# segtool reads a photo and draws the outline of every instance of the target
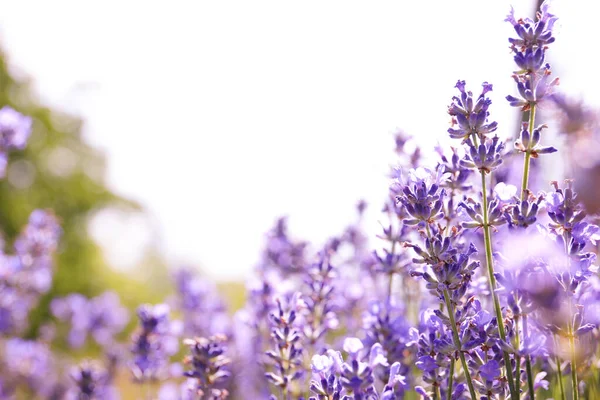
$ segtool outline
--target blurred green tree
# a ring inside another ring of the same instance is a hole
[[[105,161],[101,153],[84,142],[82,135],[82,120],[43,106],[33,95],[29,82],[18,80],[11,76],[5,56],[0,49],[0,108],[8,105],[34,119],[33,131],[28,145],[24,151],[11,153],[6,178],[0,181],[0,223],[6,240],[9,245],[25,224],[31,211],[37,208],[52,209],[60,219],[63,233],[56,261],[53,286],[32,315],[32,329],[29,335],[34,335],[41,322],[48,318],[48,304],[52,297],[78,292],[88,296],[94,296],[110,287],[126,295],[124,300],[131,308],[136,302],[152,300],[158,293],[150,294],[141,283],[124,274],[108,269],[100,249],[87,232],[87,221],[93,212],[106,207],[119,207],[134,211],[140,211],[139,205],[115,195],[106,186],[104,181]],[[160,263],[159,269],[164,270],[164,263]]]

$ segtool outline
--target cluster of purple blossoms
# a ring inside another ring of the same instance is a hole
[[[97,344],[106,347],[114,344],[114,336],[123,330],[129,318],[127,309],[122,306],[116,293],[112,292],[106,292],[90,300],[79,294],[72,294],[66,297],[54,299],[51,304],[52,313],[60,320],[70,323],[70,330],[68,336],[69,345],[76,348],[82,347],[85,343],[88,336],[92,337]]]
[[[229,318],[227,314],[227,306],[219,294],[215,284],[197,275],[190,269],[183,268],[176,271],[173,278],[175,283],[176,293],[172,302],[174,308],[182,312],[183,330],[185,335],[191,337],[196,337],[211,336],[215,334],[226,334],[231,337],[231,330]]]
[[[94,399],[103,400],[117,400],[120,398],[117,390],[114,384],[114,370],[107,370],[101,365],[97,363],[89,361],[84,361],[79,365],[71,369],[70,376],[72,380],[72,387],[67,390],[65,397],[68,400]]]
[[[355,399],[359,400],[380,399],[390,400],[403,398],[407,385],[404,376],[400,374],[400,363],[394,363],[390,368],[380,344],[373,345],[367,353],[361,339],[349,337],[344,340],[343,349],[349,356],[345,362],[339,351],[328,350],[326,354],[313,356],[311,364],[313,379],[310,384],[311,400],[334,399]],[[375,385],[375,373],[380,367],[389,370],[389,378],[380,392]]]
[[[8,106],[0,108],[0,177],[5,177],[9,151],[22,150],[24,149],[31,133],[32,125],[32,118],[25,116]]]
[[[33,396],[45,397],[52,394],[58,378],[54,373],[55,361],[49,346],[45,343],[17,338],[11,338],[2,342],[2,359],[0,363],[0,393],[3,399],[7,399],[14,398],[20,387],[27,387]]]
[[[51,212],[43,210],[36,210],[31,213],[28,223],[14,243],[14,254],[0,253],[0,334],[11,334],[20,333],[27,326],[27,317],[31,309],[37,305],[39,298],[49,290],[52,284],[53,264],[53,255],[57,247],[61,231],[56,218]]]
[[[184,344],[188,346],[190,350],[190,354],[184,361],[185,364],[189,365],[190,369],[185,372],[185,376],[192,378],[193,393],[198,397],[210,400],[219,400],[227,398],[229,394],[223,384],[231,377],[231,372],[227,369],[230,359],[225,355],[226,351],[225,343],[228,339],[224,336],[215,336],[208,338],[185,339]]]
[[[552,79],[550,65],[545,62],[547,46],[555,41],[552,30],[557,19],[553,14],[549,13],[549,2],[545,1],[537,14],[537,21],[526,18],[515,19],[513,9],[505,20],[512,24],[518,37],[509,39],[514,56],[514,61],[520,69],[514,73],[513,78],[516,82],[520,98],[508,95],[507,99],[512,106],[519,107],[525,111],[545,100],[552,92],[553,87],[558,84],[558,78]]]
[[[178,349],[178,327],[170,321],[169,316],[170,309],[166,304],[151,305],[147,304],[139,307],[137,313],[139,324],[137,329],[132,338],[131,352],[133,357],[131,364],[133,375],[135,380],[140,382],[155,381],[164,378],[168,371],[169,357],[176,353]]]

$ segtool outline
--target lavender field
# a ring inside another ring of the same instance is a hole
[[[598,270],[600,191],[600,113],[561,92],[558,78],[548,62],[554,41],[561,39],[555,28],[558,19],[549,3],[544,1],[533,19],[507,9],[506,23],[515,29],[507,41],[514,64],[505,77],[514,83],[512,92],[501,94],[519,115],[518,133],[507,123],[494,119],[493,82],[466,82],[458,76],[447,108],[427,112],[448,115],[449,127],[438,135],[453,142],[426,149],[407,133],[398,132],[389,144],[397,162],[390,170],[386,204],[357,203],[355,218],[321,245],[292,236],[293,217],[280,217],[265,235],[259,261],[250,279],[239,286],[214,283],[193,268],[174,268],[146,285],[115,273],[107,278],[95,269],[84,271],[77,264],[100,257],[78,228],[82,213],[113,202],[136,208],[81,173],[68,186],[51,179],[37,192],[22,193],[5,182],[47,153],[41,150],[51,140],[64,140],[52,127],[46,109],[28,109],[10,94],[14,84],[5,68],[0,68],[0,125],[0,221],[4,232],[0,257],[0,399],[152,400],[231,399],[323,400],[600,399],[600,277]],[[381,230],[372,238],[364,227],[374,209]],[[43,204],[57,204],[55,209],[29,207],[41,198]],[[476,55],[466,42],[464,52]],[[240,212],[244,212],[243,196],[240,192]],[[469,63],[469,54],[457,62]],[[140,304],[139,298],[157,300]]]

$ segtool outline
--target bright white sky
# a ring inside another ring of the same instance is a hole
[[[248,273],[257,260],[264,233],[280,213],[289,215],[293,234],[319,242],[341,230],[354,216],[354,205],[361,197],[371,202],[370,229],[376,230],[379,207],[387,186],[385,175],[392,162],[393,132],[399,128],[418,136],[427,146],[445,138],[449,120],[446,111],[457,79],[466,79],[475,92],[484,79],[494,84],[492,114],[506,134],[514,130],[513,113],[502,98],[515,92],[510,77],[513,66],[507,40],[513,29],[503,21],[510,8],[510,1],[300,1],[104,1],[100,2],[0,0],[0,39],[15,69],[33,78],[37,92],[46,104],[78,113],[86,120],[86,138],[108,155],[108,184],[117,192],[142,203],[152,216],[151,229],[138,221],[107,217],[93,228],[115,266],[125,267],[135,261],[140,244],[153,239],[171,262],[189,261],[199,265],[216,278],[238,277]],[[554,10],[560,18],[557,41],[549,51],[565,92],[582,95],[594,105],[600,105],[600,80],[596,58],[598,1],[556,0]],[[518,15],[531,15],[531,1],[513,0]]]

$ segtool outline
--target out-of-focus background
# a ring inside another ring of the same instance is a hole
[[[272,1],[202,2],[110,2],[3,0],[0,5],[0,103],[14,104],[35,118],[34,135],[26,151],[11,161],[7,180],[0,182],[0,225],[13,237],[34,207],[52,208],[61,219],[64,231],[52,296],[78,291],[90,295],[115,286],[129,306],[160,297],[169,290],[163,283],[169,266],[187,264],[228,285],[247,278],[258,257],[264,234],[280,214],[289,215],[293,234],[318,242],[339,231],[352,218],[359,198],[371,204],[365,221],[376,231],[379,206],[387,191],[387,174],[393,159],[393,134],[400,128],[429,148],[446,140],[449,118],[446,112],[457,79],[465,79],[475,91],[482,81],[494,83],[492,118],[500,122],[500,135],[512,136],[517,128],[516,113],[503,98],[515,92],[507,38],[513,28],[501,18],[509,12],[511,1],[389,2],[306,1],[298,3]],[[600,82],[596,53],[598,2],[580,0],[556,0],[552,9],[560,18],[550,60],[564,92],[600,107]],[[512,1],[518,15],[532,15],[535,1]]]

